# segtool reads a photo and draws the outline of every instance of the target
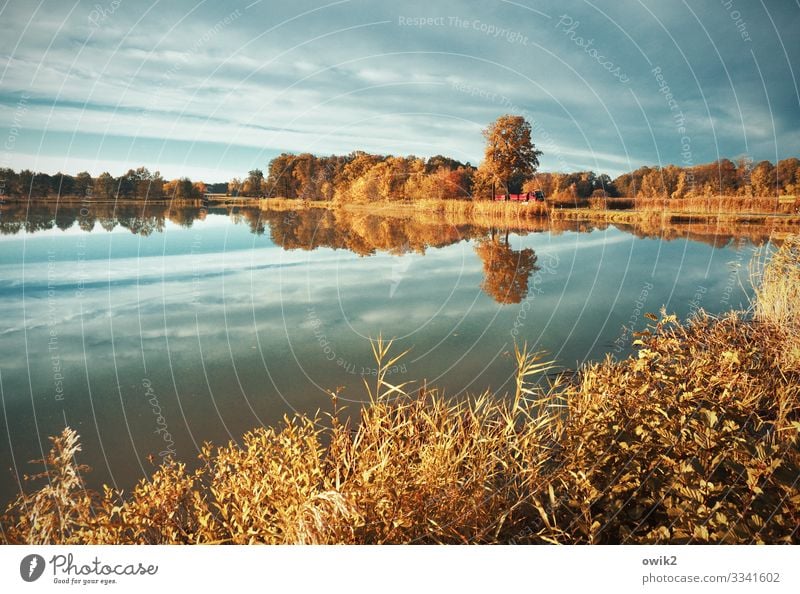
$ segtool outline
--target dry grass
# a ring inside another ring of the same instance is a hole
[[[624,210],[632,209],[643,212],[683,213],[706,214],[798,214],[798,204],[787,201],[782,202],[777,196],[759,197],[715,195],[711,196],[690,196],[682,198],[656,197],[589,198],[590,208],[597,209]]]
[[[522,348],[517,351],[517,388],[508,399],[485,394],[460,400],[446,400],[437,391],[392,384],[386,371],[397,361],[386,341],[372,343],[380,372],[367,389],[370,400],[356,420],[339,409],[333,393],[334,413],[327,419],[296,416],[279,427],[254,429],[238,444],[203,447],[201,467],[192,473],[176,461],[165,464],[130,493],[90,493],[81,486],[77,438],[71,429],[56,439],[47,466],[48,484],[13,501],[2,521],[2,539],[12,543],[800,543],[800,373],[786,364],[785,351],[798,348],[798,308],[790,298],[800,287],[798,240],[788,241],[760,274],[754,320],[738,311],[716,320],[701,314],[684,325],[665,313],[639,338],[637,355],[618,362],[611,359],[584,367],[571,382],[542,386],[534,381],[548,366]]]
[[[800,237],[794,236],[784,241],[780,249],[770,255],[766,248],[762,248],[762,257],[752,259],[751,277],[755,280],[754,285],[756,297],[754,301],[754,317],[782,338],[782,345],[775,357],[781,362],[781,367],[795,372],[800,371],[800,302],[798,298],[800,283]]]
[[[498,222],[531,219],[547,216],[548,209],[545,202],[524,202],[477,200],[419,200],[410,203],[411,208],[428,212],[438,212],[453,215],[459,215],[486,218]]]
[[[714,196],[690,196],[683,198],[650,198],[638,197],[633,200],[635,209],[645,211],[658,211],[719,214],[724,213],[760,213],[797,214],[797,205],[793,203],[781,203],[778,197]],[[631,199],[610,199],[611,203],[618,200],[622,201]]]
[[[252,198],[253,205],[260,207],[262,210],[285,211],[312,208],[332,208],[335,203],[326,201],[315,201],[281,198],[259,198],[261,199]]]
[[[593,224],[625,224],[648,230],[649,236],[664,236],[659,230],[668,230],[667,235],[682,236],[689,234],[706,235],[710,238],[721,236],[757,237],[759,244],[775,233],[788,234],[796,233],[800,222],[800,214],[789,214],[757,206],[762,202],[776,201],[772,198],[712,197],[703,201],[704,206],[698,208],[694,198],[669,200],[655,199],[637,199],[633,208],[634,200],[629,198],[594,198],[586,202],[585,207],[576,207],[576,203],[544,202],[521,203],[496,201],[446,200],[420,200],[401,202],[374,202],[361,204],[320,202],[304,202],[296,200],[271,199],[262,201],[261,208],[266,211],[306,210],[310,207],[325,208],[340,213],[398,218],[409,217],[442,224],[465,225],[533,231],[566,229],[571,221],[589,222]],[[742,206],[745,200],[749,200],[753,208]]]

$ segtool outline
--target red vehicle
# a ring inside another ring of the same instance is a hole
[[[540,190],[535,190],[537,191],[518,194],[499,194],[495,195],[495,201],[504,201],[508,200],[512,201],[531,202],[529,201],[543,202],[545,199],[544,193]]]

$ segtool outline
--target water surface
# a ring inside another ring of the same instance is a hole
[[[107,483],[126,489],[153,469],[151,461],[173,452],[181,459],[193,460],[202,441],[236,439],[249,428],[274,423],[293,411],[312,412],[329,407],[329,391],[339,389],[342,400],[362,401],[365,396],[362,378],[375,376],[368,337],[395,337],[397,350],[411,350],[392,375],[399,381],[426,379],[451,394],[489,389],[502,394],[511,388],[514,340],[545,351],[565,369],[609,355],[623,356],[630,351],[631,330],[642,330],[649,321],[643,315],[663,307],[684,317],[701,307],[715,314],[747,303],[747,268],[754,246],[728,237],[644,237],[613,227],[538,228],[526,231],[450,223],[442,220],[392,219],[318,211],[272,213],[156,207],[16,207],[5,206],[0,219],[0,382],[3,412],[0,445],[0,498],[7,500],[19,487],[16,476],[34,469],[26,461],[43,456],[51,436],[68,424],[80,432],[84,446],[81,461],[92,465],[91,486]]]

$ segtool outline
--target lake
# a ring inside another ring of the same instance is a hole
[[[713,314],[746,305],[750,292],[748,265],[755,249],[752,242],[719,235],[670,234],[577,223],[556,228],[545,221],[525,229],[500,229],[430,217],[385,218],[324,210],[264,212],[255,209],[86,206],[6,205],[0,210],[0,297],[4,319],[0,326],[0,384],[3,410],[0,446],[1,498],[6,502],[19,488],[16,476],[35,470],[27,461],[41,457],[66,423],[79,431],[84,447],[79,461],[91,465],[90,486],[108,484],[127,489],[153,469],[153,463],[169,453],[191,462],[204,441],[226,442],[259,425],[276,423],[286,414],[329,409],[332,389],[353,409],[366,397],[362,378],[375,379],[369,337],[395,338],[396,352],[411,349],[389,376],[399,382],[426,380],[451,395],[484,391],[507,392],[513,383],[515,341],[546,352],[563,369],[573,369],[583,362],[630,353],[633,331],[640,331],[650,323],[644,314],[662,308],[685,317],[701,307]]]

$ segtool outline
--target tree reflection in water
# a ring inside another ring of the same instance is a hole
[[[269,236],[274,243],[287,250],[312,250],[322,247],[348,250],[363,257],[382,252],[398,255],[410,252],[424,254],[427,249],[443,247],[467,240],[476,242],[475,251],[483,263],[484,279],[480,287],[499,304],[520,303],[528,294],[530,277],[537,269],[537,256],[531,248],[513,250],[508,243],[508,231],[520,235],[541,232],[557,234],[568,231],[590,232],[612,226],[640,237],[656,237],[663,240],[685,237],[721,248],[742,237],[758,246],[769,238],[768,230],[748,227],[744,231],[732,228],[730,234],[722,234],[720,228],[689,224],[671,226],[655,225],[648,220],[633,223],[617,224],[580,220],[566,220],[543,218],[522,221],[519,228],[506,229],[502,239],[494,223],[476,218],[421,212],[388,216],[336,208],[301,208],[290,210],[264,210],[254,207],[205,207],[199,202],[149,204],[101,202],[96,203],[0,202],[0,234],[34,233],[55,228],[66,230],[76,225],[86,232],[102,230],[111,231],[119,226],[144,237],[165,230],[168,222],[186,228],[209,215],[227,216],[234,224],[247,226],[252,234]]]
[[[537,257],[533,249],[527,248],[520,250],[513,250],[509,245],[507,232],[504,239],[500,239],[493,231],[489,237],[478,241],[475,250],[483,264],[484,278],[481,287],[485,293],[501,304],[513,304],[520,303],[527,295],[529,289],[528,285],[531,275],[540,268],[536,265]]]

